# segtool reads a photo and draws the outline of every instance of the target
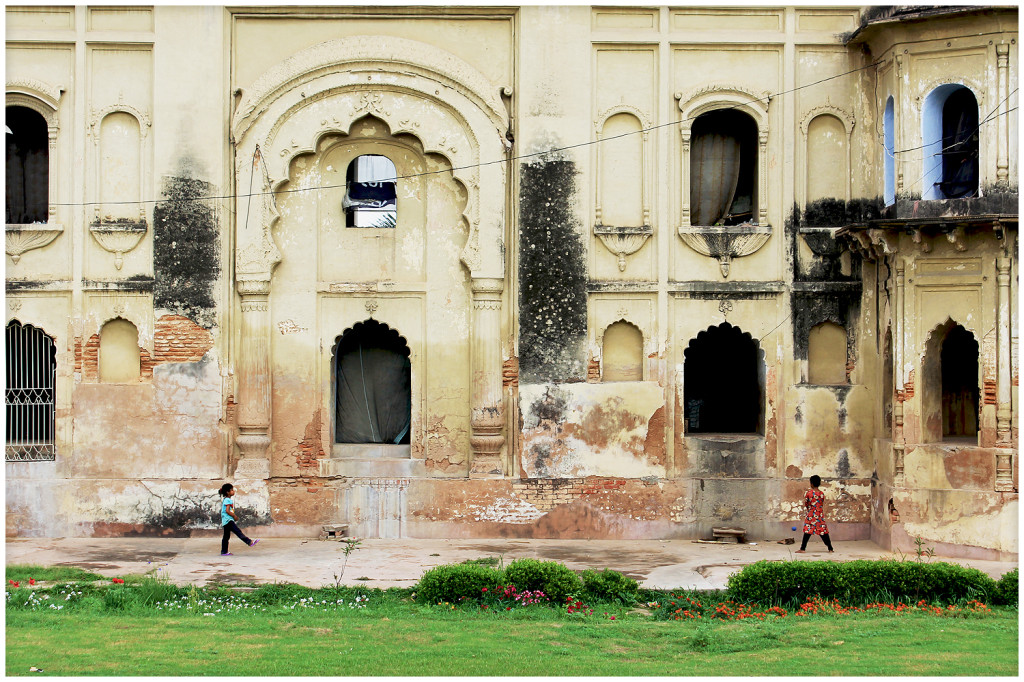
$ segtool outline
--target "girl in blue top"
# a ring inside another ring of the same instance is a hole
[[[222,497],[221,512],[221,521],[223,529],[223,536],[221,548],[221,556],[230,556],[232,555],[228,550],[229,537],[232,532],[250,547],[255,545],[259,540],[257,539],[251,540],[244,535],[236,523],[237,517],[234,511],[232,496],[234,495],[234,487],[230,484],[225,484],[220,488],[219,493]]]

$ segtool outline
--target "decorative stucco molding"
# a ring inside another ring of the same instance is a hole
[[[493,120],[503,133],[507,126],[508,114],[500,98],[499,91],[477,70],[454,55],[417,41],[387,36],[357,36],[327,41],[298,52],[261,75],[244,94],[235,114],[232,130],[236,139],[240,139],[251,124],[269,105],[270,101],[283,94],[297,83],[308,81],[330,71],[376,71],[379,79],[375,85],[380,85],[379,74],[400,71],[430,76],[436,84],[462,93],[473,99]],[[355,84],[354,73],[351,84]]]
[[[34,106],[26,102],[17,102],[34,108],[50,121],[51,115],[57,111],[64,88],[60,86],[56,86],[36,80],[23,78],[8,80],[6,84],[7,104],[12,105],[12,97],[16,99],[24,98],[45,104],[49,111],[45,112],[39,109],[38,104]]]
[[[119,221],[102,221],[93,223],[89,227],[90,232],[101,247],[115,256],[115,268],[121,270],[124,254],[129,252],[136,248],[146,234],[148,230],[145,220],[134,221],[126,220]]]
[[[37,223],[33,224],[6,224],[6,252],[11,258],[16,265],[24,253],[30,250],[45,247],[64,231],[63,225],[52,223]]]
[[[638,227],[614,227],[599,225],[595,225],[594,233],[611,253],[617,256],[619,271],[624,271],[626,267],[626,257],[639,251],[653,233],[653,228],[649,225]]]
[[[678,227],[678,233],[684,243],[700,254],[715,258],[719,261],[723,278],[729,277],[732,259],[753,254],[767,242],[772,232],[772,226],[744,225],[742,226],[714,227]]]

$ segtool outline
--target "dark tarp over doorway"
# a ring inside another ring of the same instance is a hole
[[[411,367],[409,357],[410,351],[404,339],[386,325],[372,319],[356,324],[342,335],[336,344],[334,357],[336,412],[336,443],[373,443],[408,444],[411,416]]]
[[[684,351],[684,400],[686,408],[686,433],[758,433],[763,389],[760,383],[758,344],[748,335],[727,322],[700,332]]]

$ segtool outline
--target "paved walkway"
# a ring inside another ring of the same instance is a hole
[[[645,587],[666,589],[681,588],[707,589],[724,588],[729,574],[743,566],[763,559],[813,561],[889,558],[893,555],[868,541],[836,543],[836,553],[829,555],[817,538],[812,538],[807,554],[794,554],[798,546],[772,543],[730,544],[705,544],[682,540],[559,540],[367,539],[350,556],[341,583],[377,587],[412,586],[427,568],[473,558],[500,557],[505,564],[520,556],[559,561],[576,570],[611,568],[638,579]],[[6,542],[6,564],[77,566],[109,577],[149,573],[166,576],[176,584],[216,584],[290,582],[313,587],[332,585],[344,559],[339,541],[295,538],[265,538],[254,548],[246,548],[236,537],[231,540],[232,557],[219,556],[219,538],[135,538],[9,538]],[[974,566],[996,579],[1018,565],[1013,562],[934,558]]]

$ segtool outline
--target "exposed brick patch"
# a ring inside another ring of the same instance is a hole
[[[904,390],[896,392],[900,402],[904,402],[913,398],[914,394],[914,369],[909,374],[908,380],[904,386]]]
[[[100,343],[100,338],[98,334],[93,334],[84,345],[82,350],[81,365],[81,369],[83,372],[83,378],[90,381],[94,381],[98,380],[98,355]]]
[[[83,352],[82,341],[81,337],[75,337],[73,350],[74,356],[74,372],[79,373],[82,371],[83,361],[82,354]]]
[[[852,374],[855,369],[855,361],[851,358],[846,365],[846,379],[847,383],[850,383]]]
[[[996,405],[998,402],[996,381],[992,380],[985,380],[983,384],[983,404],[990,405]]]
[[[601,379],[601,369],[600,360],[592,357],[588,361],[587,376],[587,381],[591,383],[600,383]]]
[[[503,363],[503,386],[507,387],[511,386],[514,387],[518,386],[518,374],[519,370],[518,365],[518,359],[516,356],[512,356]]]
[[[174,362],[198,362],[213,346],[213,334],[188,318],[177,315],[165,315],[157,320],[154,337],[154,350],[152,365]]]
[[[318,459],[325,459],[325,453],[322,447],[321,436],[322,417],[321,416],[322,410],[318,409],[314,414],[312,419],[306,426],[303,438],[298,444],[297,462],[302,471],[318,467]]]

